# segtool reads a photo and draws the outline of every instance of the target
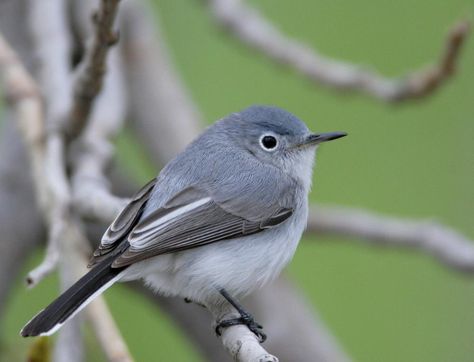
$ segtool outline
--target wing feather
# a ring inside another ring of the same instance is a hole
[[[154,178],[139,190],[136,194],[132,196],[131,200],[115,219],[103,235],[100,246],[95,250],[91,259],[89,262],[89,266],[94,265],[101,260],[108,254],[115,249],[128,234],[133,227],[138,221],[143,211],[145,205],[151,195],[153,189],[158,179]]]
[[[152,213],[138,223],[130,232],[127,239],[130,247],[116,258],[112,265],[114,267],[123,267],[154,256],[185,250],[225,240],[253,234],[278,225],[290,217],[294,213],[292,209],[279,207],[268,217],[262,220],[251,221],[225,210],[210,197],[206,197],[196,200],[186,200],[187,204],[171,207],[172,211],[167,213],[160,209]]]

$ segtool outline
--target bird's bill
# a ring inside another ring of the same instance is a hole
[[[305,137],[303,141],[297,146],[301,147],[315,145],[319,144],[323,142],[334,140],[340,138],[344,137],[348,134],[345,132],[327,132],[329,133],[313,134],[308,135],[310,136]]]

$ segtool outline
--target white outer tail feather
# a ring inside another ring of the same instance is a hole
[[[123,272],[120,273],[108,282],[102,286],[97,290],[82,303],[66,320],[60,323],[55,324],[51,329],[45,332],[39,334],[39,336],[49,336],[53,334],[59,330],[65,323],[75,316],[91,302],[99,295],[103,293],[107,289],[111,286],[122,277]],[[27,322],[26,325],[27,325],[39,314],[44,310],[42,310]],[[23,328],[20,332],[20,336],[23,332]]]

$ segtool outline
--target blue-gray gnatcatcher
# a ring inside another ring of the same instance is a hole
[[[263,341],[265,337],[260,327],[233,297],[242,296],[274,279],[293,256],[307,221],[309,192],[316,146],[320,143],[346,136],[343,132],[312,134],[304,123],[286,111],[271,106],[252,106],[239,113],[234,113],[211,126],[163,169],[158,176],[141,189],[108,228],[90,262],[92,269],[75,284],[31,320],[21,331],[22,336],[50,335],[56,331],[94,298],[117,281],[142,279],[159,293],[182,297],[208,307],[217,303],[230,302],[242,317],[223,321],[217,326],[216,331],[235,324],[245,324]]]

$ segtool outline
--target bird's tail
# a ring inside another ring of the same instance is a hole
[[[113,259],[109,258],[98,264],[61,295],[26,324],[20,333],[24,337],[43,335],[50,335],[54,333],[68,320],[74,316],[92,301],[96,297],[108,288],[121,277],[120,273],[126,268],[112,268],[111,266]]]

